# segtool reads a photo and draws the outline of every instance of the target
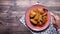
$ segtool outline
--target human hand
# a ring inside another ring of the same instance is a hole
[[[53,23],[55,28],[58,29],[60,29],[60,17],[57,15],[50,12],[54,19],[54,23]]]

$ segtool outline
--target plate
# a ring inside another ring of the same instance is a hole
[[[32,25],[30,21],[30,17],[29,16],[32,9],[41,8],[47,9],[48,10],[48,9],[44,6],[42,5],[37,4],[35,5],[34,5],[28,8],[25,14],[26,25],[32,30],[37,31],[41,31],[46,29],[49,25],[51,20],[51,16],[49,12],[50,11],[45,12],[47,13],[47,20],[45,24],[43,25],[45,26],[40,27]]]

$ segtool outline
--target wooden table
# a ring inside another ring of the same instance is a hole
[[[36,1],[34,0],[1,0],[0,3],[0,34],[32,34],[19,20],[21,16],[25,14],[25,13],[28,8],[29,7],[35,4],[36,4],[37,0]],[[38,3],[45,6],[49,9],[48,10],[58,15],[59,17],[60,15],[60,0],[43,0],[45,1],[40,0],[39,2],[41,3]],[[46,4],[46,2],[47,2],[47,3]]]

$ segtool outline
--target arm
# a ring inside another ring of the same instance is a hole
[[[50,12],[50,13],[54,18],[54,24],[56,27],[56,29],[60,29],[60,17],[57,15]]]
[[[54,23],[53,23],[55,28],[56,28],[59,34],[60,34],[60,17],[57,15],[50,12],[50,13],[53,17],[54,19]]]

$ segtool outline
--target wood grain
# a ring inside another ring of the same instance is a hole
[[[36,4],[36,3],[38,0],[1,0],[0,3],[0,33],[3,34],[33,34],[22,24],[21,24],[19,20],[21,16],[25,14],[25,13],[28,8],[29,7],[35,4]],[[39,0],[39,2],[40,5],[43,5],[47,7],[49,11],[54,13],[58,15],[59,17],[60,15],[60,0],[46,0],[42,1],[44,0]]]

